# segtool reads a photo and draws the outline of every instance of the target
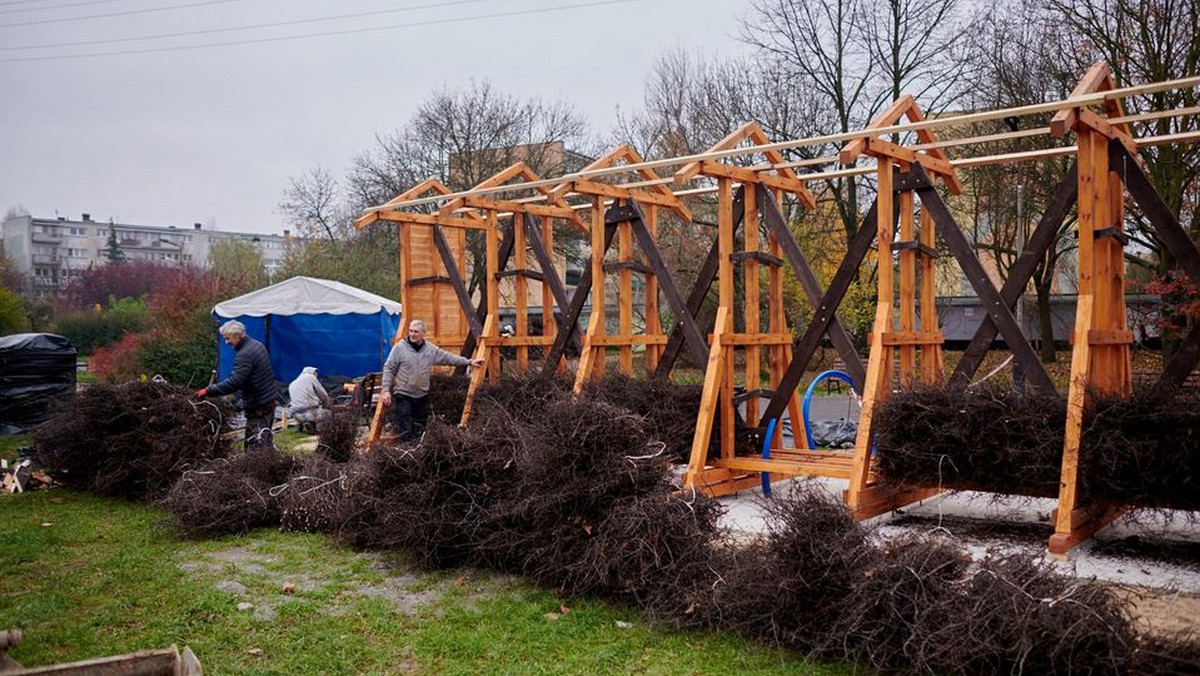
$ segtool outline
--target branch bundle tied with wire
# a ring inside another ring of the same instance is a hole
[[[196,538],[245,533],[255,528],[279,526],[282,514],[280,493],[287,489],[289,480],[297,465],[296,457],[271,449],[242,452],[230,458],[220,458],[184,473],[160,503],[171,515],[172,523],[183,536]]]
[[[1063,399],[1030,393],[1022,395],[1003,387],[986,385],[965,389],[950,387],[921,387],[893,394],[876,408],[878,472],[882,482],[892,487],[939,487],[982,490],[998,493],[1056,498],[1060,482],[1066,411]],[[1170,395],[1152,390],[1139,390],[1130,398],[1088,392],[1079,452],[1081,495],[1125,505],[1195,511],[1200,508],[1200,408],[1195,395]]]
[[[974,488],[1009,494],[1051,497],[1058,495],[1065,421],[1065,404],[1056,397],[1032,394],[1021,395],[1001,386],[983,385],[969,389],[925,386],[894,393],[876,407],[874,422],[877,433],[877,469],[882,483],[899,488],[917,487]]]
[[[194,402],[188,389],[164,383],[152,382],[117,385],[94,385],[84,390],[35,432],[37,463],[61,483],[97,494],[136,500],[155,499],[162,496],[183,473],[213,459],[228,456],[231,445],[222,438],[231,410],[223,403],[210,401]]]
[[[1128,399],[1096,396],[1086,415],[1081,439],[1080,466],[1081,493],[1093,497],[1105,498],[1119,504],[1192,511],[1200,510],[1200,398],[1194,393],[1167,393],[1144,389]]]
[[[1137,646],[1125,605],[1110,586],[1059,574],[1031,552],[991,553],[975,563],[961,546],[927,535],[884,539],[855,521],[841,503],[818,486],[803,483],[790,491],[780,491],[766,509],[767,536],[735,549],[703,582],[711,591],[692,606],[693,614],[703,614],[710,629],[728,630],[817,657],[849,661],[886,673],[1055,674],[1129,674]],[[1159,642],[1144,664],[1187,658],[1179,645]]]
[[[319,430],[317,452],[334,462],[342,463],[347,461],[353,456],[357,443],[360,430],[358,416],[348,409],[334,408],[330,417]]]
[[[494,389],[478,399],[471,425],[461,430],[433,420],[419,446],[379,450],[371,460],[373,474],[349,502],[347,521],[356,520],[363,526],[343,538],[358,545],[403,549],[431,566],[476,565],[524,574],[545,585],[570,592],[634,597],[656,588],[648,581],[673,573],[670,564],[714,539],[716,511],[686,503],[671,494],[671,478],[662,444],[647,436],[640,415],[587,397],[573,402],[567,389],[545,388],[526,392],[519,405],[509,407],[499,403],[512,392]]]

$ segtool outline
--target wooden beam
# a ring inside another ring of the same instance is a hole
[[[814,307],[821,303],[825,294],[811,267],[791,232],[776,202],[765,188],[757,186],[757,199],[767,227],[776,237],[785,258],[789,262],[808,298]],[[865,369],[849,334],[835,317],[829,322],[828,333],[831,341],[846,364],[847,370],[856,381],[860,381],[865,375]]]
[[[915,99],[910,94],[905,94],[896,100],[873,120],[863,131],[872,131],[893,125],[902,117],[905,111],[915,103]],[[839,161],[844,165],[851,165],[867,150],[867,137],[852,139],[843,147],[839,154]]]
[[[979,297],[984,308],[992,318],[1016,359],[1026,369],[1026,376],[1034,387],[1046,394],[1057,393],[1053,382],[1022,332],[1007,304],[1003,300],[980,263],[975,252],[963,234],[950,211],[935,188],[928,187],[916,190],[923,208],[929,210],[944,240]],[[924,169],[919,165],[913,165],[911,171],[924,175]]]
[[[1097,93],[1111,74],[1111,68],[1106,61],[1101,60],[1094,63],[1077,84],[1069,98],[1077,98],[1089,94]],[[1060,109],[1053,117],[1050,124],[1051,135],[1055,137],[1062,137],[1073,127],[1076,121],[1079,108]]]
[[[1001,298],[1009,308],[1013,308],[1048,250],[1053,243],[1066,216],[1075,203],[1077,194],[1077,165],[1073,162],[1064,178],[1055,190],[1047,207],[1021,255],[1011,268],[1000,292]],[[997,334],[996,325],[989,314],[985,314],[951,377],[950,381],[964,387],[977,371]]]

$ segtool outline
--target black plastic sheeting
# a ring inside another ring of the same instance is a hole
[[[58,403],[72,397],[75,391],[77,351],[67,338],[58,335],[42,333],[27,333],[0,337],[0,435],[10,435],[29,431],[49,419]]]

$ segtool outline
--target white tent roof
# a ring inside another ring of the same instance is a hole
[[[400,314],[401,308],[399,303],[340,282],[302,276],[298,276],[220,303],[213,308],[214,313],[223,317],[310,314],[377,314],[382,308],[389,314]]]

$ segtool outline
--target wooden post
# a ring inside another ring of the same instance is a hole
[[[726,309],[729,320],[726,324],[732,325],[734,289],[732,258],[734,248],[732,214],[732,187],[730,179],[720,178],[718,182],[718,242],[719,246],[718,293],[718,307]],[[720,373],[720,410],[721,436],[720,443],[722,458],[732,458],[735,452],[733,381],[732,347],[722,347],[726,352],[722,357],[724,367]],[[731,330],[727,326],[719,324],[714,327],[714,334]]]
[[[520,338],[526,338],[529,334],[528,317],[528,280],[524,274],[518,274],[515,278],[515,335]],[[528,267],[526,244],[526,230],[523,222],[523,214],[515,212],[512,216],[512,226],[514,233],[515,264],[518,271],[525,271]],[[523,373],[528,369],[529,361],[529,347],[523,343],[516,346],[516,359],[518,372]]]
[[[933,333],[939,331],[939,326],[936,299],[935,259],[929,255],[922,255],[920,263],[920,330],[924,333]],[[921,346],[921,362],[922,382],[926,385],[933,385],[941,383],[943,379],[943,345],[926,344]],[[923,207],[921,211],[920,242],[930,250],[935,250],[935,224],[927,209]]]
[[[747,258],[744,265],[745,310],[744,308],[745,333],[752,336],[761,334],[759,262],[753,258]],[[760,251],[758,210],[755,198],[756,190],[745,190],[745,216],[743,232],[743,251],[756,253]],[[745,347],[745,361],[746,367],[745,386],[747,391],[753,394],[759,390],[761,385],[761,349],[759,345],[750,344]],[[748,426],[757,427],[759,420],[759,397],[755,394],[746,401],[746,421]]]
[[[487,315],[489,319],[495,319],[496,328],[498,336],[499,304],[499,230],[496,211],[488,210],[486,218],[487,223],[486,238],[486,277],[487,299]],[[482,358],[488,361],[486,370],[489,375],[489,382],[493,385],[499,384],[500,372],[500,352],[496,349],[491,349],[491,344],[481,340],[479,345],[482,349],[486,343],[488,349],[484,350]]]
[[[890,395],[892,350],[884,344],[883,334],[892,331],[893,274],[891,250],[893,235],[893,160],[887,156],[878,158],[877,237],[877,308],[871,336],[867,374],[863,389],[863,405],[856,441],[850,483],[846,493],[846,503],[853,513],[863,512],[868,508],[866,492],[869,484],[871,452],[874,443],[873,414],[875,405]]]
[[[618,296],[619,334],[622,338],[631,337],[633,332],[632,319],[633,294],[632,281],[632,270],[628,267],[621,267],[619,274],[619,287]],[[632,233],[630,223],[626,221],[618,225],[618,261],[627,264],[632,262]],[[619,364],[622,374],[630,378],[633,373],[632,344],[621,344],[619,348]]]
[[[657,276],[651,272],[645,276],[644,285],[644,297],[645,331],[647,335],[658,336],[662,335],[661,319],[659,314],[658,295],[658,283]],[[657,344],[646,344],[645,349],[645,366],[647,375],[652,375],[658,367],[659,359],[665,346]],[[658,209],[656,205],[651,204],[645,209],[646,225],[652,237],[657,241],[658,231]]]
[[[557,323],[555,308],[557,304],[550,283],[543,281],[542,286],[542,335],[547,340],[542,349],[548,351],[557,334]],[[553,218],[545,215],[541,220],[541,240],[544,249],[552,258],[554,254],[553,241]],[[565,371],[565,360],[560,360],[559,364],[554,367],[557,371]],[[551,272],[557,273],[552,266],[551,270],[543,270],[543,274]]]

